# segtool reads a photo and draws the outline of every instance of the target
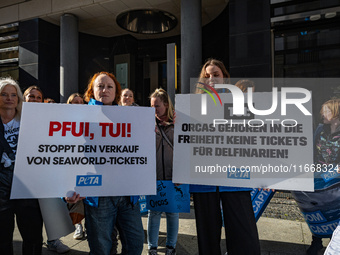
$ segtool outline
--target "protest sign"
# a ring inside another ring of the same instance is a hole
[[[74,191],[83,196],[143,195],[156,193],[155,172],[155,117],[153,108],[141,107],[97,106],[56,104],[24,103],[23,107],[14,175],[11,194],[11,198],[42,198],[68,196],[72,196]]]
[[[270,92],[252,93],[251,98],[253,102],[247,102],[247,94],[237,101],[238,110],[245,109],[244,113],[235,115],[236,108],[233,104],[235,100],[232,93],[219,93],[219,100],[213,101],[207,94],[185,95],[176,95],[176,116],[174,154],[174,169],[173,182],[195,184],[257,188],[262,187],[274,189],[314,191],[313,174],[313,140],[312,135],[313,129],[311,112],[312,105],[310,100],[305,99],[303,95],[293,88],[291,93]],[[241,99],[242,107],[238,106]],[[294,103],[295,98],[298,103]]]
[[[172,181],[159,180],[157,183],[157,195],[146,196],[146,208],[149,210],[165,212],[174,213],[184,212],[189,213],[190,211],[190,200],[189,185],[182,184],[176,187]]]

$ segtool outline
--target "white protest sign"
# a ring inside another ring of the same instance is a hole
[[[268,115],[258,115],[253,113],[247,103],[247,94],[244,95],[244,115],[233,115],[233,93],[219,93],[221,103],[216,98],[216,104],[209,94],[181,95],[176,95],[176,114],[174,154],[174,166],[173,183],[180,183],[257,188],[264,187],[276,189],[314,191],[313,173],[311,169],[313,162],[312,116],[305,114],[312,109],[311,100],[302,104],[302,107],[295,105],[290,101],[281,100],[282,93],[278,92],[276,104],[271,92],[253,93],[253,109],[262,110],[272,109],[274,111]],[[305,97],[300,93],[287,93],[290,99]],[[285,107],[286,115],[282,115],[281,106]]]
[[[145,107],[134,107],[52,104],[24,103],[22,113],[11,198],[42,198],[68,196],[72,195],[74,191],[83,196],[151,195],[156,193],[155,142],[155,114],[153,108]]]

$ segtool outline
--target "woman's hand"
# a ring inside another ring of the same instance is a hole
[[[84,199],[86,197],[80,197],[80,194],[77,194],[75,191],[72,197],[65,197],[65,201],[68,203],[75,203],[79,201]]]
[[[176,113],[174,109],[173,114],[173,124],[175,124],[176,118]]]

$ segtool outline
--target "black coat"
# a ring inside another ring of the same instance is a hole
[[[4,152],[6,151],[7,154],[11,159],[15,157],[13,151],[10,149],[8,144],[4,137],[4,127],[0,116],[0,211],[9,207],[9,200],[12,182],[13,176],[14,165],[12,163],[9,167],[5,167],[3,163],[1,163],[1,159]]]

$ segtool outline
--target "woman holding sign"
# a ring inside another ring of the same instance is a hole
[[[221,205],[222,205],[225,226],[227,247],[228,255],[256,255],[260,254],[260,246],[256,223],[252,206],[250,193],[251,189],[232,187],[220,187],[204,185],[190,185],[190,192],[193,193],[196,222],[197,234],[198,238],[199,254],[203,255],[207,254],[212,255],[221,255],[221,250],[220,246],[222,222]],[[213,88],[215,83],[225,83],[225,80],[229,79],[229,75],[223,63],[215,59],[209,59],[203,66],[201,72],[199,82],[196,93],[201,93],[200,91]]]
[[[138,196],[112,196],[110,197],[88,197],[84,200],[85,212],[85,224],[87,231],[87,236],[90,249],[90,255],[109,255],[112,245],[112,234],[115,224],[119,225],[120,235],[124,236],[124,240],[123,245],[126,245],[125,249],[129,255],[136,255],[141,254],[143,249],[144,235],[140,212],[140,208],[138,202]],[[113,74],[106,72],[98,72],[91,78],[84,96],[85,101],[90,105],[108,105],[112,106],[116,105],[120,97],[121,89],[120,85],[116,78]],[[66,198],[66,202],[77,202],[80,196],[75,194],[72,198]]]
[[[1,156],[0,171],[0,255],[13,255],[13,245],[14,217],[15,217],[21,235],[23,240],[22,247],[22,254],[27,255],[37,255],[42,254],[42,230],[43,222],[38,201],[37,199],[23,199],[9,200],[10,196],[14,165],[19,132],[21,110],[23,98],[20,88],[16,82],[10,78],[0,78],[0,85],[0,154]]]
[[[174,109],[171,101],[166,91],[162,89],[157,89],[150,95],[151,103],[151,107],[155,107],[156,125],[156,162],[157,180],[172,180],[173,142],[174,133],[173,116]],[[149,210],[148,215],[148,230],[147,235],[148,241],[149,255],[157,255],[159,231],[161,216],[162,212],[160,211]],[[175,247],[176,247],[179,224],[179,213],[174,213],[166,212],[167,224],[166,255],[176,254]]]

